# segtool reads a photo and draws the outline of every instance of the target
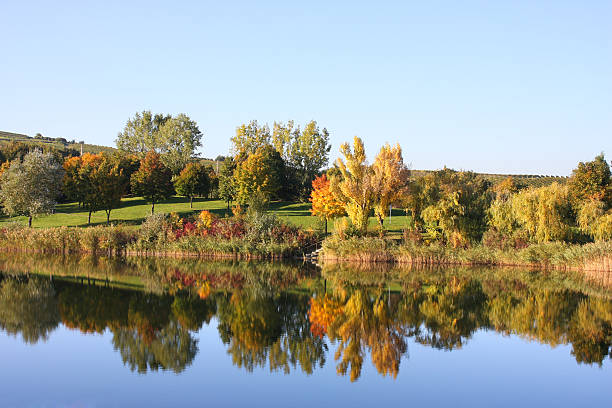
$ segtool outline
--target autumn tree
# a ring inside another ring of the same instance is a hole
[[[371,167],[367,163],[363,141],[359,138],[355,136],[353,152],[348,142],[341,145],[340,150],[345,158],[346,164],[340,157],[337,161],[337,165],[341,173],[341,177],[332,177],[330,187],[336,198],[345,203],[345,209],[351,221],[357,230],[363,234],[366,234],[369,216],[375,201],[376,188]]]
[[[345,214],[344,204],[335,197],[330,188],[330,182],[325,174],[316,178],[312,182],[312,190],[310,200],[312,204],[311,213],[314,216],[322,218],[325,223],[325,233],[327,236],[328,228],[328,220],[341,216]]]
[[[278,198],[278,193],[282,186],[285,174],[285,165],[279,153],[270,145],[266,145],[257,149],[256,152],[250,155],[241,163],[236,168],[235,175],[236,197],[239,203],[244,204],[249,203],[252,198],[256,196],[261,196],[267,200]]]
[[[582,201],[590,199],[603,201],[606,207],[612,207],[612,182],[610,166],[602,153],[589,162],[580,162],[577,168],[573,170],[572,175],[568,183],[570,196],[575,207],[577,209]]]
[[[28,225],[31,227],[33,217],[52,212],[55,207],[57,198],[61,192],[63,173],[62,167],[51,153],[43,153],[39,150],[34,150],[24,156],[23,162],[15,159],[0,178],[0,202],[3,206],[5,212],[12,216],[21,215],[28,217]]]
[[[190,201],[190,208],[193,208],[193,198],[196,196],[205,196],[208,194],[210,187],[210,181],[207,168],[202,162],[193,162],[188,164],[174,180],[174,186],[178,195],[188,197]]]
[[[80,176],[80,172],[82,165],[82,158],[79,156],[74,156],[66,159],[63,164],[64,171],[63,184],[63,189],[64,193],[69,200],[76,201],[79,207],[80,207],[83,202],[86,191],[83,181]]]
[[[172,173],[162,162],[159,154],[150,151],[141,162],[139,170],[134,173],[131,178],[131,186],[134,193],[140,195],[148,202],[152,204],[151,213],[154,213],[155,203],[167,199],[173,194]]]
[[[102,154],[101,160],[96,163],[90,174],[91,183],[94,193],[97,197],[97,204],[99,208],[105,211],[107,219],[106,221],[109,225],[110,219],[111,211],[121,205],[121,200],[125,193],[125,186],[123,174],[123,170],[120,166],[119,162],[106,154]]]
[[[393,147],[387,144],[381,148],[372,166],[373,174],[373,184],[377,188],[375,202],[374,206],[375,214],[379,222],[381,230],[383,229],[383,223],[390,206],[401,202],[408,192],[409,171],[403,160],[401,147],[397,144]]]

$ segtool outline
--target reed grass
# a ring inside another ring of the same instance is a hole
[[[499,249],[478,245],[465,248],[453,248],[436,243],[424,244],[409,242],[403,243],[385,238],[363,237],[365,238],[354,237],[343,239],[333,236],[324,241],[319,259],[323,262],[343,262],[374,263],[381,262],[418,265],[478,265],[501,266],[523,266],[543,268],[572,269],[606,272],[612,272],[612,242],[604,241],[580,245],[557,242],[533,244],[521,249]]]
[[[194,235],[183,236],[177,239],[170,237],[162,237],[153,241],[141,239],[138,229],[128,228],[121,225],[113,226],[98,226],[86,228],[63,227],[47,228],[28,228],[16,223],[2,226],[0,230],[0,251],[19,251],[43,253],[69,254],[84,253],[93,254],[155,256],[193,256],[213,258],[260,259],[280,259],[292,257],[302,254],[298,239],[290,239],[285,242],[265,241],[254,241],[247,238],[225,238]]]

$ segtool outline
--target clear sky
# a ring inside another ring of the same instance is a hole
[[[603,150],[612,159],[612,1],[403,1],[399,2],[265,1],[148,2],[4,1],[0,5],[0,130],[67,138],[111,146],[128,118],[141,109],[174,114],[184,112],[197,121],[204,134],[203,157],[227,154],[236,126],[253,118],[263,122],[294,120],[301,124],[313,119],[331,132],[333,158],[337,157],[339,145],[357,135],[364,139],[371,159],[384,141],[401,143],[406,161],[416,169],[452,168],[489,172],[568,175],[579,161],[589,160]]]

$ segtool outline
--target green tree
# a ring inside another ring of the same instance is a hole
[[[178,195],[184,196],[190,198],[190,208],[193,208],[192,202],[195,196],[207,196],[210,189],[209,169],[201,162],[193,162],[188,164],[174,180],[174,186]]]
[[[192,120],[185,114],[180,114],[175,117],[170,118],[161,126],[159,131],[162,144],[161,150],[162,160],[167,167],[175,174],[178,174],[195,156],[196,149],[202,146],[201,142],[202,134],[199,129],[196,122]]]
[[[521,227],[525,229],[531,239],[540,242],[545,242],[566,239],[573,223],[570,203],[568,186],[554,183],[548,186],[523,190],[516,194],[512,198],[512,207],[514,216]]]
[[[281,123],[275,123],[272,136],[272,142],[277,151],[280,153],[288,167],[294,170],[297,194],[301,199],[305,199],[309,196],[312,189],[312,182],[319,173],[328,163],[329,153],[331,148],[328,131],[324,128],[320,131],[316,121],[309,121],[302,131],[299,127],[294,127],[293,121],[289,121],[287,124]]]
[[[249,155],[255,153],[260,148],[269,145],[271,140],[270,131],[267,125],[260,126],[255,119],[247,124],[243,124],[237,127],[235,136],[231,138],[232,148],[232,152],[237,161],[242,161]]]
[[[140,195],[148,202],[152,204],[151,213],[154,213],[155,203],[166,199],[173,195],[172,172],[162,162],[159,154],[150,151],[141,162],[139,170],[134,173],[131,178],[131,186],[134,193]]]
[[[22,281],[15,278],[8,278],[0,281],[0,328],[13,335],[21,334],[25,343],[34,344],[41,340],[47,340],[51,332],[57,328],[60,322],[60,316],[54,288],[48,279],[40,279],[33,277],[26,281]]]
[[[64,170],[51,153],[42,153],[39,149],[26,154],[22,162],[18,160],[13,161],[10,167],[0,176],[0,200],[6,213],[12,216],[23,215],[28,217],[28,225],[31,226],[33,217],[52,212],[55,207],[57,198],[61,191]]]
[[[219,197],[227,203],[227,208],[229,212],[231,202],[235,199],[236,195],[236,191],[234,179],[234,173],[236,168],[236,164],[235,160],[231,157],[224,160],[219,173]]]
[[[175,117],[168,115],[152,114],[149,110],[137,114],[127,122],[122,132],[120,132],[116,140],[117,147],[123,151],[135,154],[142,158],[151,151],[160,154],[163,162],[174,174],[178,174],[183,167],[194,157],[196,149],[201,147],[202,134],[198,127],[197,123],[184,114],[180,114]]]
[[[491,199],[489,192],[490,184],[481,177],[472,172],[460,172],[445,168],[421,177],[412,186],[408,205],[412,212],[416,225],[424,223],[426,230],[434,237],[441,236],[450,241],[455,245],[462,245],[470,241],[479,241],[487,227],[487,212]]]

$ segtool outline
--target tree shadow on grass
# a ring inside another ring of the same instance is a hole
[[[281,215],[310,215],[311,203],[305,203],[285,202],[279,201],[277,202],[271,202],[268,206],[268,210],[271,211],[277,212]]]

